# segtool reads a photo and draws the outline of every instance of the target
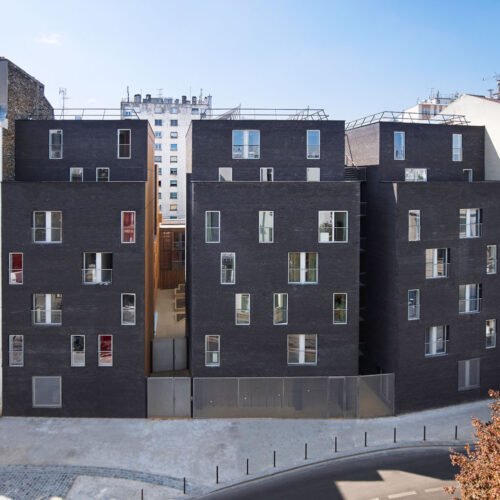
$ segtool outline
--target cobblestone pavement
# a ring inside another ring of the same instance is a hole
[[[13,500],[43,500],[55,497],[65,498],[76,477],[81,475],[102,477],[116,479],[124,479],[173,488],[182,491],[183,487],[183,479],[157,474],[152,474],[125,469],[98,467],[72,466],[58,466],[10,465],[0,466],[0,495]],[[188,493],[195,494],[201,491],[195,486],[188,483],[186,488]]]

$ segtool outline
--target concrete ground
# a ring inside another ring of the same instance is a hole
[[[471,416],[489,420],[488,400],[472,403],[394,417],[356,420],[237,419],[177,420],[32,418],[5,417],[0,419],[0,498],[51,498],[45,495],[51,480],[45,480],[43,494],[35,494],[38,481],[29,479],[47,471],[46,475],[53,474],[58,496],[64,498],[140,498],[140,484],[145,488],[144,499],[153,498],[164,487],[163,498],[173,498],[183,491],[183,478],[187,478],[187,493],[191,496],[216,489],[216,466],[219,472],[219,484],[247,480],[246,464],[249,459],[249,475],[253,477],[335,456],[347,455],[377,448],[422,443],[425,425],[426,443],[455,442],[455,425],[459,426],[457,443],[472,440]],[[14,473],[26,478],[27,489],[20,497],[13,489],[16,485],[7,480]],[[98,478],[86,482],[81,476]],[[333,449],[337,436],[337,455]],[[276,450],[276,469],[272,462]],[[393,443],[395,426],[397,445]],[[367,435],[367,445],[365,449],[365,431]],[[307,460],[304,454],[307,442]],[[61,492],[68,484],[69,490]]]

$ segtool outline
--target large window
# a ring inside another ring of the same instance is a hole
[[[117,157],[121,159],[127,159],[131,157],[131,130],[119,129],[117,132],[118,140]]]
[[[462,134],[453,134],[452,137],[452,160],[455,161],[462,161]]]
[[[298,284],[317,283],[318,277],[318,254],[314,252],[290,252],[288,255],[288,283],[293,284]]]
[[[62,405],[62,378],[59,376],[32,376],[32,406],[35,408],[60,408]]]
[[[458,390],[468,390],[480,387],[480,359],[478,358],[473,359],[458,361]]]
[[[113,335],[98,335],[98,366],[112,366],[113,362]]]
[[[307,130],[307,159],[320,159],[320,130]]]
[[[420,289],[414,289],[412,290],[408,290],[408,320],[418,320],[420,317]]]
[[[23,253],[9,253],[9,284],[23,284]]]
[[[482,222],[482,213],[481,209],[475,208],[469,209],[460,209],[460,232],[459,234],[460,238],[475,238],[481,236]]]
[[[135,243],[135,231],[136,211],[121,211],[121,243]]]
[[[347,324],[347,293],[333,293],[333,324]]]
[[[221,253],[221,284],[235,284],[235,253]]]
[[[110,169],[107,167],[99,167],[97,168],[96,169],[96,182],[109,182],[110,178]]]
[[[259,211],[259,243],[273,243],[274,239],[274,211]]]
[[[273,293],[273,325],[286,325],[288,322],[288,293]]]
[[[437,278],[442,278],[448,276],[449,256],[449,249],[437,248],[439,249],[426,249],[426,279]]]
[[[486,320],[486,348],[495,348],[496,346],[496,319],[488,319],[490,320]]]
[[[250,294],[246,293],[235,294],[235,325],[250,325]]]
[[[426,182],[427,180],[427,169],[425,168],[406,168],[405,171],[405,181],[410,182]]]
[[[33,241],[36,243],[62,243],[62,211],[35,211],[33,214]]]
[[[205,243],[220,243],[220,226],[221,220],[219,211],[205,211]]]
[[[446,354],[447,350],[447,342],[449,341],[449,337],[448,326],[444,325],[439,326],[432,326],[426,330],[425,341],[425,356],[430,356],[441,355]]]
[[[24,366],[24,335],[9,335],[9,366],[14,367],[20,367]]]
[[[260,168],[260,181],[263,182],[272,182],[274,179],[274,172],[273,168],[267,167],[265,168]]]
[[[71,335],[71,367],[85,367],[85,335]]]
[[[408,237],[409,241],[420,241],[420,210],[409,210],[408,215]]]
[[[209,366],[216,367],[220,366],[220,335],[205,335],[205,366]]]
[[[112,253],[94,252],[84,252],[83,284],[110,284],[112,281]]]
[[[136,325],[136,293],[121,293],[121,325]]]
[[[293,334],[287,336],[287,359],[288,365],[315,365],[317,362],[317,335],[311,334]]]
[[[63,159],[63,130],[49,130],[49,159]]]
[[[397,160],[405,160],[405,132],[398,131],[394,131],[394,159]]]
[[[53,294],[37,293],[33,294],[33,298],[32,321],[34,325],[62,325],[62,294]]]
[[[232,159],[260,159],[260,130],[233,130],[232,135]]]
[[[318,233],[319,231],[318,240],[320,243],[343,242],[347,242],[348,238],[348,211],[318,211]]]
[[[480,312],[481,294],[481,284],[466,284],[464,285],[459,285],[459,313],[476,313]]]
[[[496,274],[497,272],[497,245],[487,245],[487,266],[486,270],[487,274]]]
[[[222,182],[227,182],[232,181],[232,168],[230,167],[222,167],[220,168],[219,169],[219,175],[218,180]]]
[[[70,170],[70,182],[83,182],[83,168],[81,167],[71,167]]]

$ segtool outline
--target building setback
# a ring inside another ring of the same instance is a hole
[[[153,330],[153,246],[155,215],[154,135],[147,121],[135,120],[18,120],[16,124],[16,155],[15,180],[4,182],[2,188],[3,227],[2,231],[3,279],[3,415],[98,417],[144,417],[146,413],[145,379],[149,373],[150,341]]]

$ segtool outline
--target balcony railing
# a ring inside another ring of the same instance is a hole
[[[260,145],[233,145],[232,152],[232,159],[260,159]]]
[[[87,269],[82,269],[82,278],[83,284],[111,284],[112,280],[112,269],[102,269],[91,268]]]
[[[62,243],[62,227],[53,227],[49,229],[45,227],[32,227],[32,237],[34,243]]]
[[[417,305],[408,305],[408,320],[416,320],[420,319],[420,306],[419,304]]]
[[[496,274],[497,272],[497,259],[487,259],[487,264],[486,273],[489,274]]]
[[[425,342],[425,357],[436,356],[442,356],[447,354],[447,346],[448,340],[443,339],[430,342]]]
[[[469,299],[459,299],[459,313],[461,314],[476,313],[480,313],[481,303],[482,298],[473,298]]]
[[[482,223],[477,222],[475,223],[468,223],[470,224],[462,223],[460,225],[460,238],[479,238],[482,234]]]
[[[440,262],[434,263],[436,262],[426,262],[426,279],[446,278],[448,275],[448,269],[449,263]]]
[[[37,309],[33,309],[32,312],[32,325],[62,325],[62,310],[55,310]]]

